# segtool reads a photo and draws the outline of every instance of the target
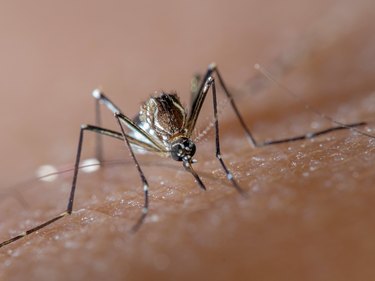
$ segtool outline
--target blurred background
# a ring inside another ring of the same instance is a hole
[[[284,112],[292,111],[288,102],[281,106],[268,97],[250,95],[256,92],[251,79],[260,75],[253,68],[255,63],[260,63],[267,67],[286,84],[305,97],[312,104],[320,104],[315,100],[322,96],[329,105],[370,94],[374,88],[375,59],[374,16],[375,7],[373,1],[299,1],[295,0],[277,1],[163,1],[19,1],[0,1],[0,129],[1,133],[0,160],[1,188],[6,187],[34,176],[36,170],[40,165],[48,163],[58,166],[74,162],[80,124],[94,122],[94,101],[90,94],[93,89],[99,87],[130,116],[136,115],[140,104],[156,91],[177,91],[186,105],[189,101],[190,79],[195,72],[203,73],[210,62],[216,62],[227,82],[240,99],[241,107],[260,139],[269,137],[273,128],[257,125],[256,118],[270,119],[278,109]],[[367,102],[361,114],[350,111],[341,110],[340,120],[355,121],[360,117],[371,121],[374,106]],[[110,114],[105,116],[108,127],[115,128]],[[292,109],[300,112],[302,107],[298,106]],[[232,119],[222,125],[229,127]],[[92,154],[89,148],[85,153]]]

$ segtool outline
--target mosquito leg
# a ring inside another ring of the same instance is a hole
[[[80,133],[77,152],[74,168],[73,180],[68,203],[66,212],[67,211],[69,215],[72,213],[73,209],[74,198],[78,176],[79,166],[82,148],[83,142],[84,132],[87,131],[95,132],[95,133],[115,138],[120,139],[122,139],[122,135],[118,132],[91,125],[82,125],[80,129]]]
[[[232,107],[237,117],[247,136],[250,143],[253,147],[257,147],[258,144],[250,131],[247,126],[238,110],[233,98],[231,94],[227,88],[215,64],[210,64],[206,73],[199,88],[198,94],[195,97],[191,105],[191,113],[189,117],[188,124],[188,131],[191,133],[194,128],[199,114],[207,93],[204,91],[204,87],[206,87],[207,82],[214,73],[216,73],[219,79],[219,82],[229,100]]]
[[[134,161],[135,165],[137,169],[143,185],[144,197],[144,205],[142,211],[142,213],[136,224],[132,227],[132,232],[136,232],[140,227],[143,223],[148,213],[149,207],[149,198],[148,194],[149,186],[146,178],[141,168],[132,148],[129,141],[128,137],[125,133],[124,128],[122,122],[126,122],[127,121],[123,119],[123,115],[120,113],[115,113],[115,116],[121,129],[121,130],[125,144],[129,150],[131,155],[131,157]]]
[[[215,125],[215,139],[216,153],[216,157],[219,161],[225,173],[228,180],[231,181],[235,189],[242,195],[246,195],[246,193],[238,184],[234,178],[233,174],[230,171],[227,167],[222,157],[220,146],[219,126],[217,108],[217,102],[216,89],[215,80],[211,77],[213,76],[209,76],[206,81],[206,86],[205,84],[204,92],[208,91],[209,90],[205,87],[211,87],[211,89],[213,97],[213,106]]]
[[[216,156],[225,172],[227,179],[232,182],[235,189],[242,195],[246,195],[245,191],[240,187],[227,167],[222,158],[220,147],[218,118],[217,107],[216,88],[214,79],[211,75],[216,66],[211,65],[210,66],[199,89],[194,98],[191,105],[190,115],[189,115],[187,123],[187,136],[190,137],[197,121],[198,117],[204,101],[209,89],[212,88],[213,98],[213,104],[215,124],[215,136],[216,152]],[[233,99],[230,99],[241,123],[247,131],[250,138],[251,143],[256,147],[256,143],[252,136],[248,130],[243,120],[234,104]],[[184,163],[184,169],[191,170],[189,163]]]
[[[96,159],[101,163],[103,160],[104,159],[102,138],[101,134],[97,134],[96,139],[95,151]],[[95,125],[99,127],[101,127],[101,116],[100,103],[98,99],[95,99]],[[99,89],[95,89],[92,94],[95,95],[94,92],[99,91],[101,91]]]
[[[12,238],[1,243],[0,244],[0,248],[16,241],[27,236],[32,233],[37,231],[45,227],[62,218],[68,215],[68,213],[66,212],[64,212],[59,215],[37,226],[19,234],[13,237]]]
[[[261,143],[257,146],[264,146],[278,144],[296,141],[310,139],[314,138],[321,135],[340,130],[344,130],[361,126],[364,126],[368,123],[364,122],[360,122],[356,123],[348,124],[344,126],[337,126],[315,132],[311,132],[304,135],[301,135],[289,138],[274,140],[266,141],[262,143]]]
[[[164,150],[164,147],[154,140],[154,138],[144,130],[138,126],[135,122],[122,113],[122,111],[107,97],[101,92],[99,91],[94,91],[93,93],[93,97],[103,104],[116,116],[118,115],[119,117],[122,121],[133,133],[140,134],[146,139],[147,139],[147,143],[154,148],[154,151],[158,151],[160,152]]]
[[[191,95],[190,104],[192,104],[196,98],[199,93],[201,82],[202,84],[202,75],[197,73],[198,74],[195,74],[191,80],[190,91]]]
[[[329,133],[334,131],[348,129],[366,125],[366,122],[361,122],[349,124],[339,124],[339,126],[333,127],[316,132],[310,132],[304,135],[284,139],[268,141],[260,143],[255,140],[239,112],[235,103],[232,95],[229,91],[216,65],[211,63],[207,72],[206,76],[207,78],[214,73],[216,73],[220,84],[224,91],[224,92],[229,100],[231,105],[241,124],[241,125],[246,133],[251,144],[255,147],[259,147],[263,146],[283,143],[297,141],[306,139],[310,139],[321,135]]]
[[[219,82],[224,91],[224,92],[229,100],[233,110],[235,113],[239,121],[247,136],[250,143],[253,147],[255,147],[259,146],[259,145],[253,136],[243,119],[234,101],[232,94],[231,94],[223,80],[221,75],[217,68],[216,64],[210,64],[208,69],[207,74],[210,73],[209,75],[211,76],[211,74],[216,73],[217,76],[219,80]]]
[[[14,242],[51,224],[64,217],[71,214],[73,210],[73,205],[76,186],[78,176],[79,166],[82,148],[84,132],[89,131],[115,138],[119,139],[123,139],[123,135],[121,133],[114,131],[90,125],[82,125],[80,129],[80,134],[79,138],[76,158],[74,168],[74,172],[72,184],[69,198],[67,207],[65,211],[53,218],[32,228],[27,230],[24,232],[17,235],[10,239],[0,243],[0,248],[4,246]]]
[[[105,105],[108,109],[114,113],[119,112],[117,113],[122,113],[121,109],[114,104],[109,98],[104,95],[104,93],[99,90],[94,90],[92,94],[92,96],[96,99],[101,103]]]
[[[95,99],[95,124],[97,127],[101,127],[101,118],[100,103],[102,103],[114,113],[117,112],[121,112],[121,111],[112,101],[107,98],[101,90],[97,89],[95,89],[92,93],[92,95]],[[98,162],[102,162],[103,158],[103,153],[102,136],[101,134],[97,134],[96,139],[96,158],[100,161]]]

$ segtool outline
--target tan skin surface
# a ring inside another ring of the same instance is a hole
[[[158,279],[267,280],[370,280],[374,278],[375,245],[374,238],[374,148],[375,140],[349,131],[337,132],[312,140],[255,149],[251,148],[228,105],[220,116],[223,157],[241,186],[248,191],[249,198],[242,198],[226,180],[215,157],[211,131],[206,140],[198,143],[195,168],[209,189],[203,192],[177,162],[146,154],[139,158],[150,185],[150,216],[136,235],[129,232],[140,214],[143,200],[140,180],[123,144],[117,141],[106,141],[106,159],[123,159],[125,164],[104,167],[94,174],[80,173],[74,214],[24,239],[0,249],[0,275],[2,280],[154,280]],[[147,12],[141,21],[156,22],[155,27],[131,30],[131,8],[119,14],[97,7],[98,13],[89,12],[86,18],[89,23],[101,22],[96,26],[91,26],[93,33],[112,30],[113,34],[128,34],[115,41],[116,35],[107,35],[105,47],[97,48],[98,41],[75,41],[78,47],[92,52],[94,56],[79,56],[72,58],[90,69],[78,68],[63,62],[60,75],[53,69],[44,69],[44,79],[37,86],[37,79],[29,97],[23,97],[19,109],[26,110],[31,117],[12,120],[12,126],[22,137],[15,137],[7,143],[8,135],[4,136],[2,169],[5,183],[18,182],[28,178],[39,164],[73,162],[79,124],[93,120],[89,90],[98,85],[132,117],[141,102],[155,89],[177,89],[187,105],[189,72],[202,71],[212,59],[216,59],[224,77],[235,95],[246,122],[258,140],[282,138],[333,125],[310,112],[270,82],[260,94],[248,94],[252,82],[246,82],[255,72],[252,68],[253,63],[266,61],[272,70],[277,64],[272,58],[281,53],[294,54],[289,60],[291,71],[279,77],[283,83],[304,97],[306,102],[341,121],[353,122],[374,119],[374,79],[372,30],[363,13],[355,19],[356,9],[347,4],[343,18],[334,13],[333,4],[315,10],[313,5],[303,7],[291,2],[285,12],[275,4],[271,7],[243,3],[229,7],[209,5],[200,9],[192,3],[170,16],[155,13]],[[7,187],[1,205],[1,240],[56,215],[65,209],[72,174],[63,174],[53,183],[30,182],[17,188],[31,206],[24,206]],[[115,54],[122,47],[133,54],[119,62]],[[322,23],[327,29],[311,32],[319,39],[313,40],[305,32]],[[93,139],[89,136],[84,157],[92,156]],[[175,46],[160,43],[158,39],[180,42],[182,37],[187,41]],[[109,127],[116,128],[114,121],[108,113],[104,120]],[[186,42],[200,45],[200,51],[192,52]],[[85,29],[87,21],[74,22],[78,30]],[[289,30],[295,43],[279,32]],[[50,92],[56,89],[60,92],[49,101]],[[204,111],[210,113],[211,106],[209,98]],[[271,10],[278,15],[271,19],[266,17]],[[64,75],[79,77],[65,82]],[[105,19],[112,20],[116,25],[108,27]],[[362,13],[371,10],[363,2]],[[216,15],[215,19],[202,18],[211,13]],[[202,115],[201,129],[208,122]],[[363,130],[374,128],[371,121]],[[10,103],[21,98],[9,96]],[[342,27],[335,30],[333,22]],[[283,44],[285,52],[277,49]],[[322,20],[323,10],[328,16]],[[62,37],[61,27],[56,27]],[[38,92],[42,87],[44,95]]]

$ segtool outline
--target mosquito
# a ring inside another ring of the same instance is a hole
[[[212,92],[215,139],[215,154],[228,180],[234,189],[244,197],[248,194],[238,183],[224,161],[222,155],[220,147],[218,112],[216,89],[217,80],[247,137],[250,144],[253,148],[308,139],[339,130],[353,128],[367,124],[363,122],[344,124],[330,120],[338,126],[294,137],[264,142],[257,142],[248,128],[237,107],[232,95],[228,89],[216,64],[211,63],[202,79],[197,79],[198,85],[192,92],[192,99],[189,109],[183,107],[177,93],[161,93],[148,99],[141,107],[140,111],[136,117],[132,119],[128,117],[102,92],[94,89],[92,96],[96,99],[97,116],[96,125],[81,125],[70,193],[66,210],[60,214],[1,243],[0,248],[16,241],[49,225],[67,216],[72,214],[79,169],[82,147],[85,132],[92,132],[97,134],[97,156],[100,161],[102,156],[100,136],[105,136],[123,141],[129,151],[143,186],[144,200],[142,211],[140,217],[132,228],[133,233],[137,231],[143,223],[149,211],[149,185],[146,177],[136,157],[136,153],[140,149],[147,152],[169,157],[178,162],[182,162],[184,169],[192,175],[200,188],[206,191],[206,186],[193,167],[196,146],[193,140],[192,135],[206,97],[208,93]],[[118,131],[111,130],[100,126],[100,118],[99,107],[101,103],[113,113],[119,127]]]

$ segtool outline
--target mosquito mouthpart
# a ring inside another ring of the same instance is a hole
[[[206,190],[206,188],[204,184],[198,175],[192,167],[191,164],[191,160],[187,159],[183,159],[183,166],[187,171],[193,175],[196,181],[201,189]]]

